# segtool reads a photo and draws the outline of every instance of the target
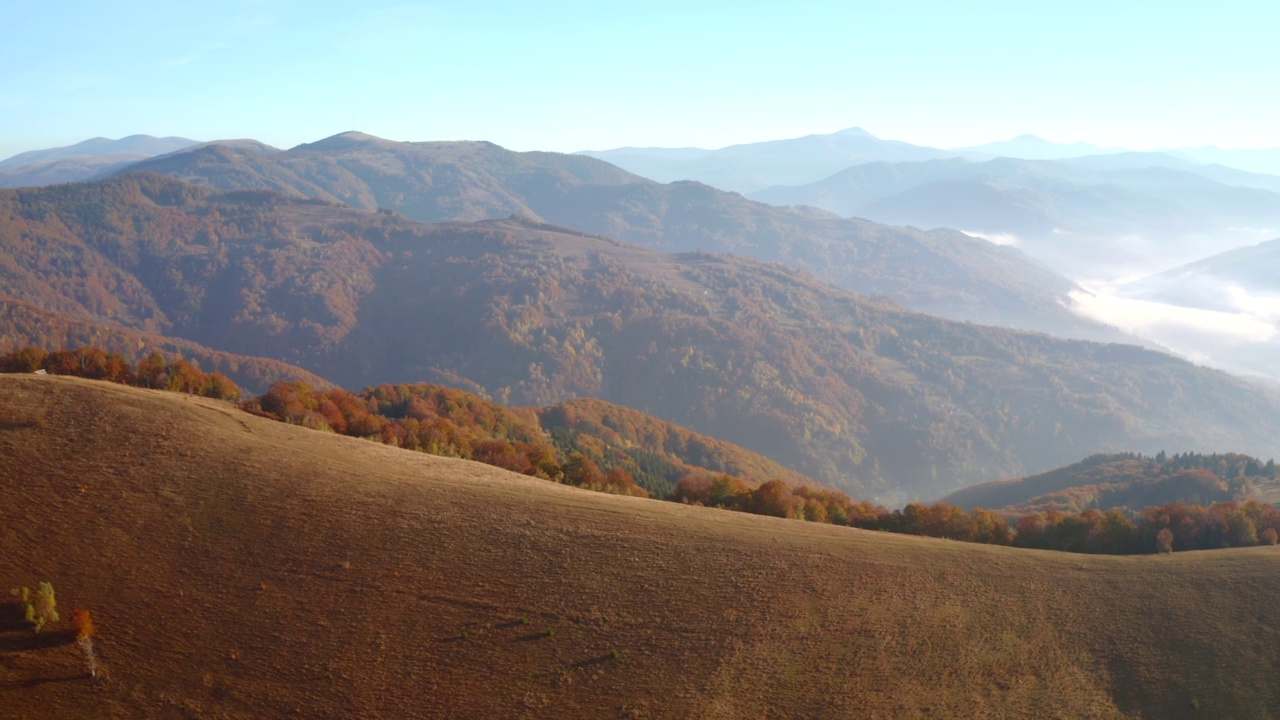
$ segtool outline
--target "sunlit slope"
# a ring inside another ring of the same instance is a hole
[[[0,714],[16,717],[603,718],[1196,717],[1267,718],[1279,707],[1280,552],[1264,549],[1136,558],[1100,558],[1013,550],[886,535],[580,491],[466,462],[429,457],[258,419],[215,402],[66,378],[0,376],[0,584],[54,582],[63,611],[85,606],[95,613],[108,680],[95,686],[82,678],[74,644],[24,651],[21,631],[0,631]]]

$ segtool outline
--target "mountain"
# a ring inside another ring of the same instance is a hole
[[[808,271],[822,280],[860,293],[886,295],[911,308],[952,318],[1108,341],[1132,340],[1111,328],[1080,317],[1068,308],[1075,285],[1017,252],[953,231],[926,232],[834,217],[815,210],[773,207],[695,183],[658,184],[592,158],[548,153],[514,153],[489,143],[397,143],[357,133],[346,133],[269,156],[215,145],[139,163],[131,171],[152,171],[221,190],[260,189],[342,203],[365,209],[387,208],[419,221],[480,220],[519,215],[635,242],[660,250],[726,252],[779,262]]]
[[[842,215],[855,215],[879,222],[925,227],[952,227],[999,239],[1019,247],[1037,259],[1076,278],[1122,275],[1134,269],[1197,258],[1226,244],[1247,242],[1263,229],[1280,226],[1280,177],[1257,175],[1218,166],[1198,166],[1168,155],[1127,153],[1057,161],[999,159],[975,163],[957,159],[895,164],[875,163],[850,168],[814,184],[797,187],[776,187],[753,194],[751,198],[775,204],[816,206]]]
[[[69,146],[25,152],[0,161],[0,188],[33,186],[82,181],[101,173],[108,173],[147,158],[172,152],[197,144],[197,141],[176,137],[157,138],[146,135],[134,135],[116,140],[96,138]]]
[[[542,406],[577,397],[595,397],[639,410],[753,450],[820,481],[884,503],[932,496],[984,479],[1047,470],[1091,452],[1129,449],[1151,452],[1167,447],[1273,454],[1280,418],[1271,394],[1241,380],[1137,347],[1088,343],[942,320],[824,285],[782,265],[700,252],[672,255],[527,219],[430,224],[260,191],[216,193],[155,175],[134,174],[98,183],[0,193],[0,263],[7,293],[77,317],[186,338],[227,352],[275,357],[352,388],[377,383],[435,382],[478,392],[504,404]]]
[[[1002,157],[1038,160],[1057,160],[1085,156],[1127,152],[1122,148],[1108,148],[1081,142],[1065,143],[1052,142],[1031,134],[1025,134],[1009,140],[993,142],[975,146],[953,149],[952,152],[962,157],[977,160],[985,160]]]
[[[1269,718],[1280,701],[1273,670],[1280,664],[1280,645],[1258,639],[1280,623],[1280,559],[1271,547],[1123,558],[1020,550],[893,535],[588,492],[468,462],[424,455],[253,417],[218,402],[67,378],[0,376],[0,526],[10,539],[1,580],[6,587],[51,582],[64,617],[79,607],[96,617],[100,681],[90,681],[66,619],[33,635],[14,603],[0,605],[0,666],[7,713],[17,717],[481,717],[631,718],[831,717],[1050,717]]]
[[[624,148],[600,151],[585,151],[580,154],[601,159],[640,175],[662,182],[693,180],[724,190],[748,193],[778,184],[801,184],[814,181],[853,165],[879,161],[919,161],[952,156],[950,152],[897,141],[882,140],[859,128],[850,128],[837,133],[729,146],[718,150],[645,148]]]
[[[1078,512],[1090,509],[1105,510],[1119,506],[1140,512],[1146,507],[1179,503],[1203,505],[1245,499],[1257,495],[1260,490],[1273,491],[1277,485],[1277,470],[1274,462],[1239,454],[1207,455],[1188,454],[1169,456],[1162,452],[1153,457],[1129,453],[1096,455],[1074,464],[1033,476],[979,484],[948,495],[942,501],[968,508],[983,507],[1018,513],[1053,511]]]

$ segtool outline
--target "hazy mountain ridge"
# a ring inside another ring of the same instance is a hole
[[[24,152],[0,161],[0,188],[24,187],[83,181],[95,175],[113,172],[133,163],[158,155],[169,153],[197,144],[197,141],[176,137],[158,138],[146,135],[135,135],[115,140],[96,138],[69,146]]]
[[[925,227],[953,227],[1008,239],[1033,256],[1076,277],[1106,275],[1114,267],[1150,265],[1171,258],[1195,258],[1235,238],[1280,224],[1280,177],[1252,174],[1217,166],[1198,166],[1167,155],[1118,154],[1060,161],[997,159],[978,163],[950,160],[892,165],[880,163],[857,166],[805,187],[774,187],[752,195],[753,199],[784,205],[813,205],[841,215],[855,215],[881,222]]]
[[[728,146],[717,150],[640,148],[628,148],[604,151],[584,151],[580,153],[608,161],[630,171],[661,182],[695,180],[725,190],[749,193],[777,184],[798,184],[814,181],[851,166],[875,161],[920,161],[954,156],[951,152],[898,141],[882,140],[858,128],[850,128],[836,133]]]
[[[4,291],[32,302],[49,302],[80,317],[122,323],[188,338],[225,351],[279,357],[350,387],[379,382],[438,382],[483,392],[506,404],[543,405],[578,396],[601,397],[752,449],[796,470],[859,495],[928,496],[981,479],[1048,469],[1092,451],[1176,447],[1270,452],[1280,428],[1274,403],[1254,386],[1158,353],[949,322],[829,288],[780,265],[705,254],[668,255],[574,231],[521,220],[425,225],[388,215],[254,191],[217,194],[154,175],[137,174],[92,184],[0,193],[0,245],[9,257],[77,257],[64,264],[17,263],[27,274],[6,278]]]
[[[1052,332],[1068,336],[1112,341],[1128,339],[1116,330],[1077,316],[1066,307],[1075,285],[1016,252],[952,231],[925,232],[837,218],[815,210],[776,208],[696,183],[658,184],[589,157],[548,153],[512,153],[489,143],[396,143],[357,133],[344,134],[277,154],[264,155],[213,146],[140,163],[131,170],[148,170],[219,189],[264,189],[372,209],[383,207],[420,221],[492,219],[515,213],[598,234],[621,238],[665,251],[707,250],[779,261],[813,273],[822,280],[865,294],[884,294],[912,308],[957,319]]]

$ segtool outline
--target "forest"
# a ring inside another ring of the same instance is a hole
[[[186,360],[153,354],[134,366],[121,355],[94,348],[51,351],[30,347],[0,356],[0,372],[48,372],[199,395],[238,403],[243,410],[279,421],[437,455],[473,460],[523,474],[592,490],[863,529],[1036,549],[1120,555],[1278,544],[1280,509],[1253,499],[1202,504],[1183,502],[1149,506],[1138,512],[1116,506],[1105,510],[1017,512],[962,507],[949,503],[911,503],[895,511],[819,485],[753,453],[630,410],[592,399],[544,408],[507,408],[465,391],[428,384],[378,385],[356,393],[336,388],[316,389],[304,382],[277,383],[261,396],[241,399],[239,387],[219,373],[204,373]],[[1240,486],[1244,477],[1276,477],[1276,465],[1243,455],[1163,454],[1153,457],[1123,453],[1086,459],[1081,465],[1093,467],[1111,462],[1130,462],[1216,487]]]

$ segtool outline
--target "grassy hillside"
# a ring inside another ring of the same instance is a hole
[[[86,680],[77,648],[65,642],[65,621],[47,630],[38,644],[13,621],[0,630],[0,683],[7,711],[17,716],[136,718],[390,717],[633,718],[847,717],[1268,718],[1280,704],[1280,644],[1270,639],[1280,625],[1280,552],[1264,549],[1132,558],[1082,557],[895,536],[585,492],[460,461],[429,457],[247,416],[217,402],[65,378],[0,376],[0,532],[7,585],[52,581],[64,612],[79,606],[94,611],[105,681]]]
[[[815,209],[774,207],[694,182],[654,183],[591,157],[532,152],[519,154],[486,142],[394,142],[358,133],[346,133],[271,155],[214,145],[137,164],[132,170],[155,172],[219,190],[269,190],[372,210],[382,206],[421,222],[472,221],[520,215],[636,243],[667,252],[728,252],[800,268],[840,287],[866,294],[884,294],[914,309],[963,320],[1007,325],[1091,339],[1121,340],[1119,332],[1083,318],[1064,308],[1074,284],[1010,247],[1002,247],[949,230],[929,232],[837,217]]]
[[[352,388],[375,383],[434,382],[478,392],[504,404],[544,406],[575,397],[600,397],[748,448],[825,483],[886,503],[933,496],[986,478],[1019,475],[1063,465],[1089,452],[1177,447],[1276,454],[1280,415],[1267,395],[1244,382],[1139,348],[1082,343],[946,321],[831,288],[783,266],[703,253],[672,255],[526,220],[431,224],[262,192],[216,194],[151,175],[0,195],[12,210],[0,222],[0,284],[13,295],[81,317],[187,338],[228,352],[279,358]]]

